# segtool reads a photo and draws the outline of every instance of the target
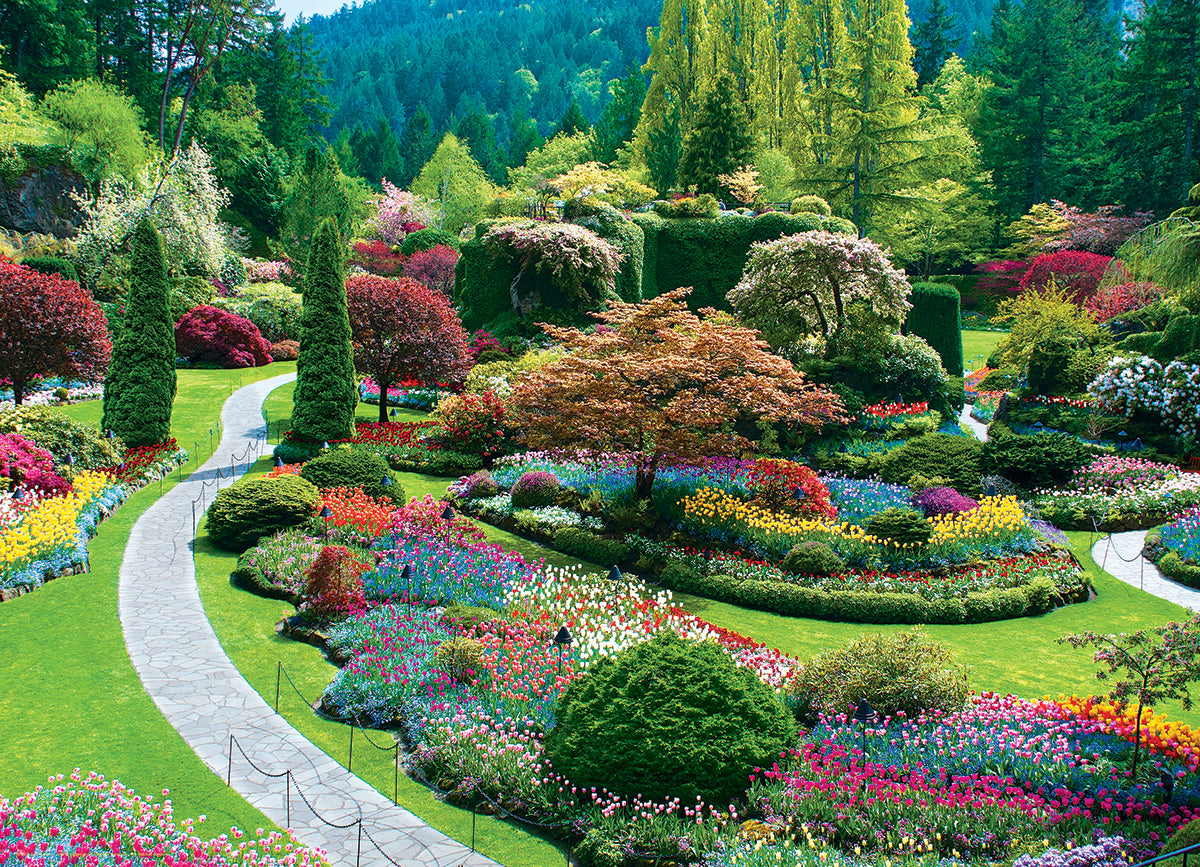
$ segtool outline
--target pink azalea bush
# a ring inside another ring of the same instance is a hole
[[[370,224],[379,240],[390,246],[400,245],[408,234],[430,225],[433,221],[433,214],[428,204],[420,197],[410,192],[397,188],[384,178],[383,183],[384,194],[376,201],[376,212],[373,218],[369,218]]]
[[[71,484],[55,472],[53,455],[19,434],[13,433],[0,435],[0,477],[11,479],[13,483],[31,491],[36,491],[46,496],[59,496],[71,491]]]

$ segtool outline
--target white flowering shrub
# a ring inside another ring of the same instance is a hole
[[[210,157],[199,145],[194,144],[168,165],[149,168],[133,183],[119,176],[104,181],[97,202],[79,201],[88,218],[77,240],[78,260],[82,279],[93,287],[103,274],[121,270],[120,257],[126,250],[138,221],[147,213],[162,237],[168,266],[175,274],[190,273],[216,278],[233,247],[229,231],[217,217],[229,200],[229,193],[219,186],[215,178]]]
[[[1180,442],[1194,442],[1200,438],[1200,366],[1179,361],[1173,361],[1165,365],[1147,356],[1133,358],[1118,356],[1110,361],[1108,365],[1089,385],[1089,393],[1096,397],[1106,411],[1129,418],[1140,411],[1159,419],[1162,425]]]

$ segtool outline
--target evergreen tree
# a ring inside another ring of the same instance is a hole
[[[452,129],[455,135],[466,145],[475,159],[484,169],[493,182],[503,182],[507,171],[506,161],[498,150],[495,132],[494,118],[477,105],[453,122]]]
[[[753,141],[749,126],[749,119],[731,76],[724,74],[718,78],[706,96],[696,116],[694,126],[686,138],[679,163],[678,182],[683,187],[695,186],[698,192],[720,197],[722,193],[718,175],[729,174],[753,161]]]
[[[1154,0],[1146,5],[1142,18],[1131,21],[1128,60],[1120,76],[1118,87],[1119,147],[1114,149],[1112,164],[1114,178],[1111,185],[1117,199],[1133,210],[1148,209],[1166,215],[1200,178],[1200,163],[1196,143],[1200,108],[1200,0]]]
[[[915,54],[914,61],[918,86],[923,86],[935,80],[953,48],[952,32],[957,22],[956,17],[948,11],[945,0],[931,0],[926,17],[915,29],[914,48]]]
[[[292,431],[298,439],[313,441],[345,440],[353,437],[357,391],[343,270],[343,245],[336,223],[327,218],[320,225],[313,240],[305,274],[296,383],[293,400]]]
[[[650,178],[650,185],[664,195],[676,185],[682,142],[679,110],[673,103],[662,122],[648,129],[645,159]]]
[[[577,101],[573,98],[556,128],[551,138],[560,134],[572,136],[580,132],[587,133],[591,127]]]
[[[523,112],[519,112],[511,117],[510,123],[508,168],[518,168],[525,165],[529,153],[544,145],[544,140],[538,132],[536,123]]]
[[[631,67],[623,78],[613,81],[610,86],[612,97],[593,129],[592,157],[596,161],[611,165],[617,158],[617,151],[631,141],[640,118],[642,104],[646,91],[645,79],[637,69]]]
[[[349,146],[354,156],[358,174],[377,186],[385,179],[400,178],[403,173],[404,165],[399,148],[399,143],[386,118],[380,116],[374,130],[366,130],[361,127],[356,128],[349,138]]]
[[[129,291],[125,313],[118,333],[104,386],[102,428],[116,433],[130,447],[166,442],[170,435],[172,405],[176,393],[175,342],[170,303],[170,288],[161,238],[148,218],[142,218],[131,239],[131,266]]]
[[[436,145],[430,114],[422,101],[407,122],[400,139],[400,151],[404,168],[402,177],[397,182],[401,187],[408,188],[421,170],[433,155]]]

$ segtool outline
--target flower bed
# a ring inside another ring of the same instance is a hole
[[[315,867],[326,863],[321,853],[299,846],[287,835],[274,832],[249,835],[236,828],[208,840],[200,836],[198,826],[206,819],[176,821],[169,801],[155,802],[93,772],[84,777],[77,768],[68,778],[61,774],[49,778],[47,785],[10,801],[0,798],[0,863],[10,867],[46,867],[50,864],[110,865],[117,867]]]
[[[1200,503],[1200,475],[1185,473],[1175,466],[1134,458],[1105,455],[1097,458],[1090,464],[1079,470],[1068,484],[1062,488],[1039,491],[1034,498],[1034,504],[1045,519],[1064,529],[1132,530],[1152,527]]]
[[[1155,564],[1164,575],[1188,586],[1200,589],[1200,508],[1194,507],[1180,514],[1172,521],[1147,535],[1143,554]]]
[[[429,387],[413,380],[388,389],[388,405],[397,407],[421,410],[432,410],[446,391],[437,387]],[[378,405],[380,398],[380,386],[370,377],[366,377],[359,387],[360,400],[366,404]]]

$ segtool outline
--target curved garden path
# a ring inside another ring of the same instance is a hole
[[[1200,591],[1167,579],[1156,566],[1141,555],[1147,531],[1137,530],[1114,533],[1095,542],[1092,548],[1092,557],[1101,568],[1126,583],[1159,597],[1200,612]]]
[[[242,474],[266,442],[261,406],[271,391],[296,377],[293,373],[261,381],[236,391],[222,407],[222,439],[210,460],[151,506],[133,526],[120,569],[119,612],[128,653],[143,685],[160,710],[202,760],[222,778],[232,768],[232,786],[280,827],[287,827],[289,791],[291,827],[299,843],[326,850],[332,864],[384,867],[391,865],[442,867],[496,867],[494,862],[431,827],[346,770],[277,715],[243,677],[225,653],[205,613],[196,584],[191,546],[193,502],[198,520],[203,504],[212,501],[221,477],[231,477],[231,457],[249,456],[236,469]],[[314,808],[330,823],[351,826],[337,829],[315,817]],[[231,734],[238,740],[231,759]]]

